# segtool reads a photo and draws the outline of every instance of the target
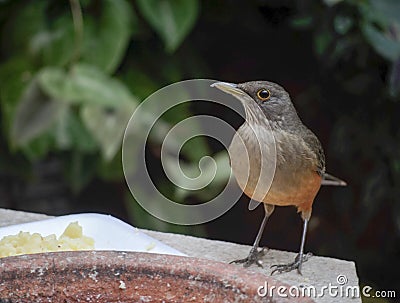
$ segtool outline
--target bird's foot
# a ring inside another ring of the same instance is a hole
[[[272,276],[274,273],[278,273],[279,274],[285,272],[289,272],[296,269],[299,274],[302,274],[301,269],[302,263],[306,262],[312,255],[312,253],[308,253],[304,255],[303,256],[301,261],[300,259],[300,255],[298,254],[295,259],[294,262],[287,264],[272,265],[271,268],[275,268],[274,269],[271,273]]]
[[[253,264],[255,264],[260,267],[263,268],[262,263],[259,259],[263,256],[265,252],[264,253],[265,248],[264,247],[259,250],[256,248],[252,248],[249,254],[246,258],[232,261],[231,260],[230,264],[235,263],[239,264],[243,264],[244,267],[248,267]]]

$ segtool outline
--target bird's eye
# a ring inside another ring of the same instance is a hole
[[[270,90],[268,89],[262,89],[257,92],[257,96],[261,101],[265,101],[269,99],[271,95]]]

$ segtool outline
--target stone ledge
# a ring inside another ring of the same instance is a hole
[[[303,285],[310,286],[314,286],[318,292],[325,287],[330,287],[328,285],[339,286],[337,280],[338,276],[346,276],[347,282],[344,286],[359,286],[359,283],[354,262],[336,259],[327,257],[313,256],[310,260],[303,264],[302,275],[297,274],[295,271],[289,273],[275,274],[273,278],[290,285],[298,286]],[[147,234],[177,249],[190,256],[209,259],[218,261],[227,262],[247,256],[250,246],[221,241],[212,240],[177,234],[164,233],[155,231],[143,230]],[[296,256],[296,253],[269,249],[265,254],[262,260],[264,268],[252,265],[249,269],[253,271],[269,275],[271,273],[270,266],[274,264],[279,264],[292,262]],[[340,296],[335,297],[329,296],[328,291],[326,289],[325,296],[313,299],[317,302],[325,303],[342,302],[361,302],[361,298],[348,298]]]
[[[347,281],[344,287],[348,286],[355,287],[359,285],[355,264],[354,262],[341,260],[326,257],[314,256],[304,264],[302,269],[303,275],[293,272],[274,275],[274,278],[289,285],[298,286],[313,286],[319,294],[324,287],[335,286],[339,286],[337,279],[338,276],[345,276]],[[143,230],[143,232],[177,249],[190,256],[225,262],[245,257],[250,250],[250,246],[243,245],[227,242],[206,239],[177,234],[165,233],[147,230]],[[251,266],[249,270],[269,275],[271,271],[269,267],[274,264],[289,263],[295,258],[296,254],[291,252],[279,251],[270,249],[266,252],[262,260],[264,265],[263,269],[256,266]],[[41,220],[49,218],[47,215],[0,209],[0,227],[5,226]],[[315,302],[321,303],[348,302],[357,303],[361,302],[361,298],[352,298],[339,295],[335,297],[328,294],[328,290],[325,290],[325,296],[314,298]]]

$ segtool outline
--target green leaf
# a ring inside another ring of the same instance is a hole
[[[313,17],[311,16],[300,16],[293,18],[291,21],[291,25],[296,28],[301,29],[306,29],[311,27],[313,23]]]
[[[21,148],[24,155],[28,160],[29,158],[29,162],[33,163],[44,158],[54,147],[54,139],[51,133],[47,132],[38,137],[34,138]]]
[[[225,151],[221,151],[213,156],[213,158],[215,165],[210,161],[204,161],[201,166],[202,172],[201,176],[198,167],[200,163],[191,163],[186,165],[182,165],[182,171],[191,178],[199,176],[199,178],[191,181],[190,184],[195,187],[200,187],[208,183],[208,185],[199,190],[193,191],[178,187],[175,188],[175,197],[182,200],[191,195],[193,195],[203,200],[211,199],[221,188],[222,186],[226,184],[231,174],[231,170],[228,153]],[[169,171],[174,174],[175,181],[181,179],[178,184],[184,184],[184,180],[183,176],[180,176],[177,169],[169,166]],[[165,165],[169,165],[168,161],[166,161]]]
[[[128,2],[124,0],[103,0],[102,2],[100,18],[96,19],[92,18],[85,18],[84,31],[84,43],[82,57],[82,61],[94,65],[107,73],[113,73],[120,63],[126,51],[132,31],[132,27],[137,25],[131,8]]]
[[[382,20],[382,22],[385,22],[389,24],[393,22],[398,22],[396,23],[400,24],[400,1],[396,0],[370,0],[368,1],[369,5],[369,15],[373,18],[378,18]]]
[[[44,1],[32,2],[25,2],[24,5],[18,5],[21,7],[13,13],[15,14],[10,14],[8,19],[2,29],[3,35],[1,43],[2,52],[12,55],[23,55],[28,57],[32,55],[32,52],[30,46],[31,39],[44,28],[45,12],[49,0],[42,0]],[[29,25],[25,22],[21,22],[22,20],[26,21],[29,20]]]
[[[368,23],[362,23],[362,30],[366,39],[374,49],[375,51],[388,60],[393,62],[400,58],[400,40],[395,39],[395,38],[380,31],[370,24]]]
[[[167,52],[173,52],[177,49],[194,25],[198,15],[199,9],[199,4],[197,0],[137,0],[138,6],[142,14],[153,28],[160,35],[164,42]]]
[[[350,30],[353,25],[353,19],[348,16],[340,15],[339,15],[334,18],[334,27],[336,32],[342,35],[345,35]]]
[[[89,9],[83,12],[83,25],[81,29],[83,36],[82,43],[76,40],[77,34],[70,11],[70,7],[67,5],[61,15],[53,20],[44,13],[47,5],[41,5],[36,17],[38,19],[35,23],[34,30],[25,30],[31,27],[25,25],[21,26],[22,32],[20,41],[29,41],[28,53],[41,59],[46,66],[65,66],[73,60],[75,54],[79,56],[75,59],[94,65],[106,73],[113,73],[120,63],[127,48],[135,19],[131,8],[128,2],[124,0],[102,0],[97,8],[95,13]],[[33,13],[26,9],[24,9],[29,16]],[[32,20],[29,18],[21,18],[18,20]],[[50,19],[45,23],[46,19]]]
[[[145,71],[139,69],[139,67],[134,67],[126,70],[126,71],[122,76],[122,80],[136,96],[142,100],[145,100],[147,97],[160,88],[155,81],[151,76],[147,75]]]
[[[54,132],[55,142],[58,149],[65,150],[72,149],[83,152],[87,153],[94,152],[98,150],[98,145],[97,143],[87,129],[83,124],[82,120],[78,117],[76,113],[69,108],[65,109],[55,125]]]
[[[63,103],[51,98],[45,94],[43,92],[39,86],[37,81],[34,79],[24,93],[18,105],[15,115],[11,130],[11,140],[16,145],[24,145],[34,138],[50,130],[55,121],[57,120],[65,106]]]
[[[65,71],[61,68],[57,67],[46,67],[39,72],[37,78],[40,86],[46,93],[54,98],[59,99],[63,101],[68,101],[69,96],[66,91],[66,87],[67,75]]]
[[[190,128],[182,129],[178,132],[169,133],[170,139],[168,142],[164,141],[165,137],[176,123],[180,122],[191,115],[188,103],[184,103],[172,108],[162,115],[162,119],[157,120],[154,124],[150,132],[149,137],[150,141],[160,144],[164,144],[165,148],[172,152],[183,143],[182,149],[180,151],[188,160],[196,162],[200,160],[204,156],[210,154],[210,152],[204,136],[197,136],[189,140],[185,140],[194,134],[198,134],[202,132],[200,124],[195,121],[192,123]],[[154,120],[151,110],[144,115],[140,117],[145,128],[146,127],[150,127],[149,122]]]
[[[118,80],[110,77],[98,69],[92,66],[84,64],[79,64],[74,67],[69,77],[69,81],[67,81],[67,89],[71,96],[71,100],[80,100],[83,102],[115,107],[120,105],[137,104],[137,100],[131,94],[124,84]]]
[[[122,82],[107,75],[99,69],[93,66],[85,64],[78,64],[68,73],[59,68],[46,68],[41,71],[39,75],[39,81],[43,90],[53,97],[68,102],[108,106],[113,108],[130,104],[135,104],[139,103]]]
[[[323,55],[332,41],[332,35],[327,31],[323,31],[316,34],[314,38],[314,47],[316,52],[319,56]]]
[[[110,161],[116,154],[120,150],[125,129],[134,109],[134,106],[129,105],[115,109],[111,109],[93,105],[85,105],[81,112],[81,116],[84,123],[94,138],[100,145],[103,157],[106,161]]]
[[[16,107],[23,92],[32,77],[33,67],[25,56],[17,56],[10,59],[5,63],[0,66],[0,100],[2,120],[2,127],[5,134],[9,135],[10,128]]]
[[[34,35],[30,41],[30,53],[39,58],[43,61],[44,65],[53,66],[65,66],[70,62],[74,54],[75,40],[75,33],[71,16],[68,13],[57,18],[55,22],[50,24],[43,28]]]
[[[203,157],[209,154],[210,153],[209,148],[207,144],[207,142],[204,136],[200,136],[192,138],[190,140],[186,141],[184,145],[182,147],[181,152],[186,158],[191,160],[194,161],[198,161]],[[198,125],[194,124],[193,126],[193,130],[194,130],[198,129],[200,133],[201,127]]]

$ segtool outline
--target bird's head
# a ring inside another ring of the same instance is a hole
[[[275,83],[267,81],[252,81],[239,84],[228,83],[224,82],[217,82],[211,85],[237,98],[242,103],[246,110],[247,120],[253,120],[256,122],[265,118],[270,122],[277,125],[277,126],[295,123],[299,120],[295,109],[288,94],[283,87]],[[258,105],[258,108],[262,110],[260,111],[253,106]]]

